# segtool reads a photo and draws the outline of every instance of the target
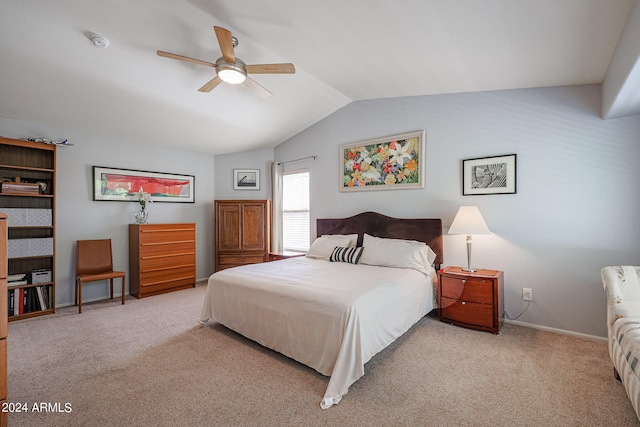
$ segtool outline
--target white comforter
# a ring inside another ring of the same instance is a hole
[[[428,276],[415,270],[342,263],[299,257],[280,261],[243,266],[217,272],[210,277],[201,316],[201,321],[213,320],[253,340],[315,369],[322,374],[331,377],[321,406],[324,410],[339,402],[350,386],[364,374],[364,364],[407,330],[434,307],[435,270]]]

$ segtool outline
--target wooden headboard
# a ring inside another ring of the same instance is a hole
[[[439,267],[443,262],[443,248],[442,225],[441,219],[430,219],[422,218],[410,219],[389,217],[375,212],[364,212],[348,218],[328,219],[317,219],[317,236],[328,234],[358,234],[358,246],[362,246],[363,234],[365,233],[375,237],[404,239],[421,241],[427,243],[436,254],[435,264]]]

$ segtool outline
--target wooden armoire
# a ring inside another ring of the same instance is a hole
[[[215,200],[214,205],[215,263],[215,271],[237,266],[248,264],[265,262],[269,260],[270,236],[270,200]]]

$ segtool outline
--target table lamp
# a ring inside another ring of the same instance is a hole
[[[466,234],[467,254],[467,269],[463,269],[463,271],[474,272],[478,270],[471,267],[472,234],[491,234],[491,233],[477,206],[461,206],[458,211],[449,229],[448,234]]]

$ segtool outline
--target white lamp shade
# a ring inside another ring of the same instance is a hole
[[[477,234],[491,234],[491,233],[477,206],[461,206],[458,211],[449,229],[448,234],[464,234],[468,235]]]

